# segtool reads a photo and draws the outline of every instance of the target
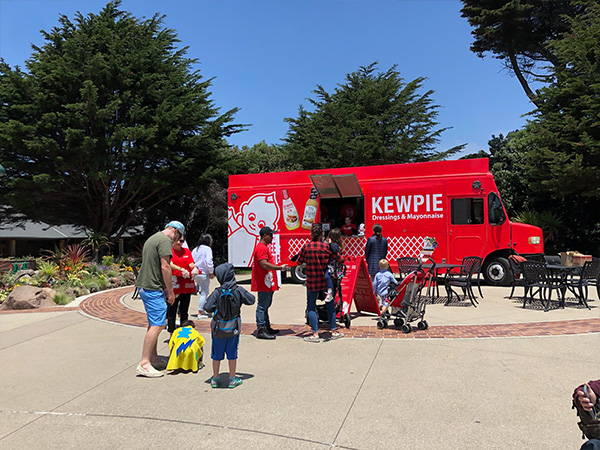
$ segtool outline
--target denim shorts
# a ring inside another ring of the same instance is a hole
[[[236,360],[238,357],[239,335],[231,337],[227,338],[217,338],[213,337],[212,342],[211,359],[220,361],[224,359],[225,353],[227,354],[227,360]]]
[[[150,290],[140,289],[139,292],[145,308],[148,322],[150,326],[166,326],[167,301],[163,290]]]

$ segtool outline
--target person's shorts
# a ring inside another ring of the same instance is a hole
[[[167,304],[165,295],[162,290],[152,290],[140,289],[139,292],[146,311],[148,322],[150,326],[166,326],[166,320]]]
[[[380,308],[387,307],[391,304],[390,303],[389,299],[385,298],[385,299],[378,295],[377,294],[377,299],[379,303]]]
[[[227,360],[236,360],[238,357],[239,335],[228,338],[212,338],[212,342],[211,359],[220,361],[223,360],[227,353]]]

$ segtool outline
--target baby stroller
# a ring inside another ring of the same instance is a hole
[[[421,295],[423,287],[430,283],[435,273],[435,261],[427,256],[426,262],[431,264],[431,267],[426,270],[422,268],[423,262],[423,258],[417,268],[406,276],[402,282],[394,289],[390,289],[389,298],[390,306],[384,315],[379,318],[376,325],[380,329],[387,328],[389,320],[394,316],[394,325],[405,333],[410,333],[412,330],[410,323],[418,321],[417,326],[418,330],[427,330],[428,324],[424,318],[426,302],[426,298]]]

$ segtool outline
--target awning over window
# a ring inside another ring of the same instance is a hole
[[[335,198],[358,197],[362,197],[362,191],[358,182],[354,174],[335,175],[325,174],[320,175],[311,175],[310,177],[313,184],[321,198]]]

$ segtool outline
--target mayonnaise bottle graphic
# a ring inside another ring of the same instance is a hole
[[[313,188],[310,195],[305,207],[304,212],[302,223],[302,228],[309,230],[311,229],[313,223],[315,222],[317,213],[318,205],[317,197],[319,193]]]
[[[290,198],[287,190],[283,190],[283,199],[282,206],[285,225],[288,230],[293,230],[298,229],[300,225],[299,216],[296,208],[291,198]]]

